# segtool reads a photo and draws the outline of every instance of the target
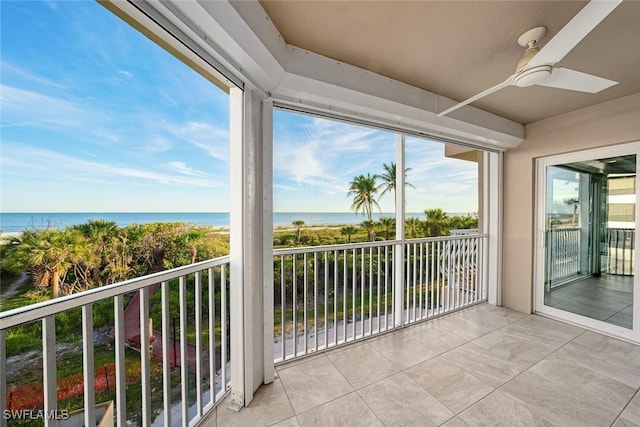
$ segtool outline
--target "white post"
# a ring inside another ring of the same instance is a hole
[[[262,202],[263,246],[263,286],[264,304],[263,311],[264,315],[263,320],[264,332],[263,336],[264,348],[264,384],[273,383],[275,374],[274,365],[274,285],[273,281],[274,277],[273,242],[273,136],[273,102],[265,99],[262,103],[262,166],[262,189],[263,195]]]
[[[395,190],[396,230],[396,240],[401,242],[395,246],[394,253],[395,274],[394,281],[394,326],[399,327],[403,325],[404,295],[404,242],[405,192],[405,139],[403,134],[397,134],[396,141],[396,177]]]
[[[272,287],[266,276],[272,273],[272,267],[265,272],[266,258],[272,256],[272,252],[267,253],[271,240],[272,221],[270,216],[265,217],[265,210],[271,210],[271,171],[265,171],[265,166],[270,167],[270,161],[264,165],[264,154],[272,155],[270,139],[263,147],[265,134],[270,134],[271,116],[265,118],[264,112],[269,109],[264,106],[262,97],[256,91],[231,88],[230,93],[230,170],[231,174],[230,239],[231,299],[230,307],[231,329],[231,371],[232,405],[237,409],[248,405],[253,398],[253,393],[265,380],[265,337],[270,333],[265,330],[265,286]],[[265,184],[265,174],[270,176]],[[265,121],[270,121],[266,129]],[[271,350],[271,364],[273,359]]]
[[[495,305],[501,305],[501,292],[502,240],[502,193],[503,153],[484,153],[484,209],[483,233],[488,233],[488,245],[482,245],[484,253],[480,256],[484,257],[482,280],[484,280],[486,285],[483,289],[488,289],[488,295],[482,297],[487,298],[489,303]]]

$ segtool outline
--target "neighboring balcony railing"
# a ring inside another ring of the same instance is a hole
[[[484,273],[486,234],[461,234],[454,236],[394,241],[385,241],[314,247],[278,249],[274,251],[274,337],[274,359],[277,363],[355,341],[415,322],[463,308],[487,300],[487,285]],[[396,280],[399,265],[404,272],[400,285]]]
[[[603,269],[610,274],[619,275],[634,275],[635,235],[635,230],[626,228],[608,228],[606,233],[605,242],[603,253],[604,260],[603,265]]]
[[[115,402],[115,417],[118,425],[192,425],[207,415],[230,388],[229,362],[229,257],[223,257],[114,284],[0,313],[0,411],[3,415],[41,409],[46,417],[67,416],[62,399],[80,398],[61,385],[70,381],[57,375],[58,348],[56,317],[63,324],[64,316],[81,315],[81,326],[78,341],[69,344],[82,348],[83,378],[75,378],[84,402],[84,425],[96,425],[96,396],[105,396],[104,381]],[[21,356],[7,353],[6,344],[12,335],[30,328],[41,328],[42,381],[34,384],[24,384],[9,377],[7,358]],[[113,337],[112,363],[96,367],[94,317],[102,323],[105,310],[114,317],[108,321]],[[160,318],[160,330],[154,330],[150,309],[152,299],[154,309]],[[25,386],[29,397],[27,402],[18,400]],[[46,424],[56,424],[54,419]],[[136,407],[132,414],[130,406]]]
[[[580,272],[580,253],[581,249],[580,240],[581,229],[577,227],[567,227],[565,228],[556,228],[546,231],[546,239],[547,255],[545,274],[545,281],[551,288],[569,279],[577,276]]]
[[[581,271],[582,257],[587,255],[589,250],[580,247],[586,243],[581,241],[581,229],[577,227],[568,227],[564,228],[557,228],[546,231],[546,239],[547,255],[545,274],[545,282],[552,288],[574,279],[587,272]],[[607,228],[602,236],[601,249],[601,272],[616,275],[634,275],[633,267],[635,251],[635,230],[624,228]]]

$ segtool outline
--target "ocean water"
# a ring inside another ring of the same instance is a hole
[[[119,226],[125,226],[136,223],[167,222],[181,222],[205,226],[224,227],[229,227],[229,214],[220,212],[214,213],[177,213],[159,212],[155,213],[137,212],[116,213],[107,212],[103,213],[0,213],[0,232],[18,232],[29,229],[59,229],[97,219],[113,221]],[[293,221],[302,220],[308,225],[359,224],[366,218],[361,215],[349,212],[313,213],[305,212],[275,212],[274,217],[274,226],[291,226]],[[373,217],[375,221],[382,217],[393,217],[394,213],[374,213]],[[407,213],[406,217],[415,217],[424,219],[424,213]],[[451,212],[449,216],[466,214]]]

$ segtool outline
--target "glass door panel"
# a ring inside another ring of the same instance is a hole
[[[544,305],[553,308],[629,329],[633,329],[633,317],[636,208],[636,154],[551,165],[546,166],[545,172],[544,281]]]

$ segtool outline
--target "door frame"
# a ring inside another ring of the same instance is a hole
[[[636,155],[636,203],[635,216],[636,232],[634,236],[634,248],[640,248],[640,175],[640,141],[623,144],[537,158],[535,166],[535,191],[534,224],[535,243],[534,250],[534,311],[540,314],[566,321],[583,327],[637,343],[640,343],[640,279],[636,273],[633,277],[633,319],[632,330],[549,306],[544,304],[545,250],[545,242],[547,191],[547,184],[546,167],[551,166],[556,166],[569,163],[627,155]],[[640,257],[634,256],[634,272],[640,272]]]

